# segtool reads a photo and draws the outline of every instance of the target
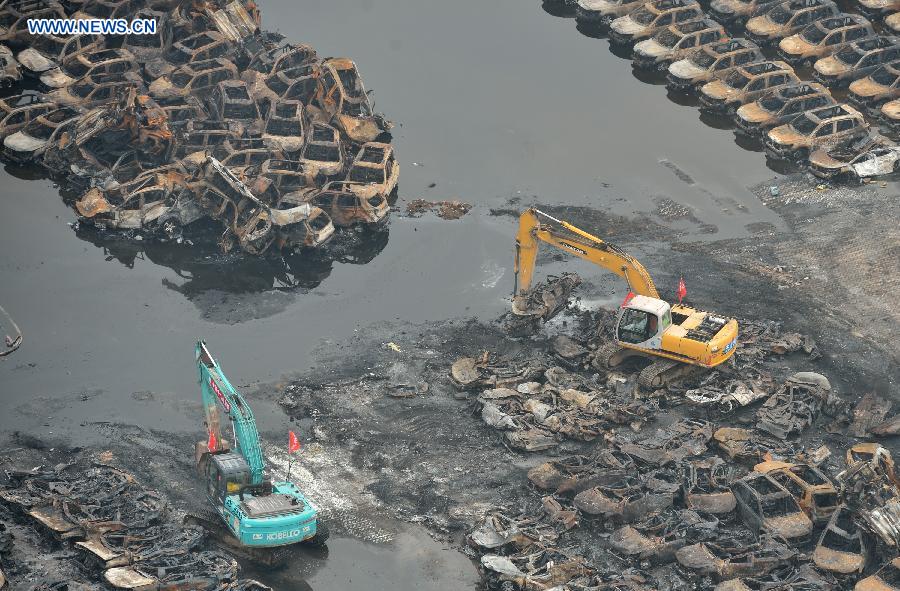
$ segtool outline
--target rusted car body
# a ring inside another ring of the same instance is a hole
[[[287,152],[296,152],[303,148],[306,138],[305,110],[304,105],[301,101],[293,99],[285,99],[277,102],[269,109],[262,136],[272,147]]]
[[[317,62],[318,58],[316,51],[312,46],[305,44],[282,45],[259,53],[252,58],[248,67],[264,74],[269,74]]]
[[[78,9],[73,13],[72,18],[81,19],[104,19],[129,18],[134,12],[137,4],[136,0],[91,0],[78,3]]]
[[[96,77],[87,76],[68,86],[56,89],[46,94],[49,99],[61,105],[74,106],[80,106],[90,108],[105,102],[113,101],[129,88],[135,87],[140,89],[143,85],[140,78],[138,78],[117,73],[94,76]]]
[[[248,168],[253,167],[258,168],[267,160],[272,158],[279,159],[283,159],[284,155],[280,153],[271,151],[270,149],[263,147],[230,151],[225,155],[221,161],[222,165],[234,171],[243,171]]]
[[[733,477],[733,473],[720,458],[715,458],[711,460],[690,462],[685,468],[684,481],[682,485],[682,494],[687,508],[713,514],[729,514],[736,508],[736,499],[730,488]]]
[[[772,128],[787,122],[796,116],[807,111],[835,104],[833,97],[828,89],[817,83],[801,83],[783,86],[756,101],[741,106],[735,113],[735,122],[738,129],[747,134],[753,136],[760,135]]]
[[[876,34],[870,22],[860,15],[842,14],[837,16],[826,18],[816,21],[804,28],[801,32],[782,39],[779,43],[778,53],[780,58],[791,64],[811,64],[816,60],[834,53],[850,43],[866,39],[874,38]]]
[[[223,250],[230,251],[235,241],[245,253],[262,254],[274,245],[278,249],[289,247],[314,247],[325,243],[334,234],[334,227],[328,215],[320,209],[309,204],[295,206],[288,204],[271,207],[256,197],[252,189],[259,193],[265,193],[271,181],[260,176],[248,186],[241,181],[229,170],[210,156],[205,167],[205,180],[197,188],[201,195],[201,203],[208,213],[225,224],[228,231],[223,243]]]
[[[724,25],[737,27],[744,26],[749,19],[754,15],[765,12],[768,8],[783,0],[711,0],[709,12],[713,18]]]
[[[767,156],[776,159],[792,159],[805,160],[811,152],[821,147],[833,145],[843,140],[868,134],[869,125],[858,111],[845,104],[840,104],[813,110],[798,116],[789,123],[774,128],[767,133],[765,147]]]
[[[629,45],[651,37],[663,28],[673,24],[680,24],[705,18],[702,8],[695,0],[653,0],[636,9],[630,13],[611,21],[609,37],[611,42],[621,45]]]
[[[74,124],[80,116],[81,112],[71,107],[61,107],[46,113],[43,113],[33,119],[20,130],[4,138],[4,154],[9,158],[18,162],[26,162],[42,155],[49,145],[55,141],[61,131],[67,126]]]
[[[831,56],[815,61],[813,77],[826,86],[835,87],[847,86],[853,81],[866,76],[885,64],[900,60],[900,38],[883,36],[851,43]]]
[[[781,543],[765,538],[760,543],[745,547],[724,547],[720,544],[703,542],[686,546],[678,550],[675,554],[677,561],[682,567],[700,574],[712,576],[715,580],[725,580],[743,576],[763,575],[778,567],[789,563],[797,556],[796,551]]]
[[[192,96],[186,97],[175,97],[167,99],[157,99],[157,102],[165,115],[170,127],[174,129],[184,126],[195,120],[203,120],[207,118],[207,114],[199,100]]]
[[[157,25],[155,34],[126,34],[121,46],[131,52],[137,59],[142,64],[159,57],[171,46],[174,34],[168,16],[168,12],[144,8],[130,14],[129,18],[136,19],[148,19],[156,21]]]
[[[376,195],[366,198],[360,196],[352,190],[352,184],[344,181],[329,181],[321,189],[313,188],[297,191],[284,196],[282,201],[298,204],[308,202],[326,211],[337,226],[346,227],[358,224],[379,225],[387,221],[390,212],[390,208],[384,195]]]
[[[866,16],[873,18],[882,17],[900,10],[900,0],[857,0],[855,3],[859,11]]]
[[[669,66],[666,82],[667,87],[671,90],[681,92],[693,89],[712,80],[721,78],[728,75],[736,68],[764,61],[765,58],[759,48],[753,43],[744,39],[733,39],[727,41],[698,49],[691,57],[677,61]]]
[[[18,2],[4,2],[0,7],[0,42],[15,44],[28,43],[32,36],[28,31],[27,24],[27,19],[50,18],[56,18],[63,19],[68,18],[62,4],[53,0],[23,0]]]
[[[612,21],[627,14],[645,3],[645,0],[578,0],[576,7],[575,17],[579,22],[605,28],[609,26]]]
[[[32,37],[28,47],[17,53],[17,59],[28,74],[38,76],[57,67],[63,62],[76,54],[83,53],[90,53],[105,47],[105,39],[99,35],[74,35],[67,37],[62,37],[51,35],[41,35]]]
[[[763,531],[794,541],[808,541],[813,529],[813,523],[788,490],[768,475],[757,473],[752,473],[731,485],[736,500],[739,513],[747,527],[758,534]]]
[[[7,87],[20,81],[22,78],[21,68],[12,51],[6,46],[0,45],[0,87]]]
[[[382,117],[373,114],[367,93],[355,64],[352,60],[344,58],[332,58],[324,61],[321,67],[320,82],[317,89],[314,101],[324,114],[324,120],[332,124],[352,141],[360,143],[379,140],[390,130],[391,124]],[[302,98],[283,94],[283,98]]]
[[[138,69],[137,62],[132,54],[127,50],[118,48],[102,49],[89,52],[79,52],[70,56],[62,62],[60,66],[44,73],[39,77],[42,83],[51,88],[60,88],[71,84],[77,80],[88,76],[93,77],[106,74],[124,73]]]
[[[314,180],[303,167],[303,162],[281,158],[269,158],[260,165],[258,174],[272,180],[273,187],[279,195],[283,195],[311,187],[315,187]]]
[[[880,116],[890,128],[896,132],[896,131],[900,130],[900,99],[895,99],[884,104],[880,110]]]
[[[346,186],[353,192],[364,198],[369,198],[377,195],[388,196],[396,189],[399,176],[399,164],[394,156],[393,147],[389,144],[377,142],[368,142],[363,144],[350,166],[346,179],[350,183]]]
[[[218,58],[209,60],[193,62],[183,65],[166,75],[156,79],[149,85],[149,94],[155,98],[167,98],[192,95],[203,96],[213,89],[219,82],[238,78],[238,70],[233,63],[225,59]]]
[[[710,19],[702,19],[668,27],[659,32],[652,38],[637,43],[633,50],[633,62],[636,67],[665,71],[672,62],[686,57],[694,52],[697,48],[727,40],[728,36],[723,27],[718,23]]]
[[[317,62],[309,62],[296,65],[283,69],[274,71],[267,75],[255,70],[244,71],[241,77],[247,84],[251,94],[260,105],[270,105],[282,100],[299,100],[309,107],[318,90],[321,68]]]
[[[854,180],[893,172],[897,167],[897,148],[886,144],[883,138],[877,135],[853,138],[828,147],[819,149],[811,153],[808,160],[808,170],[817,177],[824,179],[840,178],[848,180]]]
[[[883,104],[900,96],[900,60],[880,67],[869,75],[854,81],[849,86],[847,98],[850,103],[865,111],[876,114]]]
[[[0,99],[0,140],[16,132],[24,127],[33,119],[39,116],[57,108],[56,104],[45,100],[41,95],[33,94],[19,94]]]
[[[769,45],[775,43],[779,40],[798,32],[813,22],[821,19],[840,15],[840,8],[831,0],[787,0],[780,4],[772,6],[764,13],[749,19],[746,24],[746,36],[761,46]]]
[[[883,22],[886,31],[892,34],[900,34],[900,10],[886,17]]]
[[[766,474],[780,484],[794,496],[800,506],[815,523],[821,523],[828,520],[840,504],[837,490],[828,478],[819,470],[815,467],[807,464],[794,464],[786,462],[770,460],[758,464],[753,468],[757,472]]]
[[[144,63],[144,69],[148,77],[155,79],[170,73],[177,68],[193,62],[201,62],[218,58],[225,58],[231,50],[231,44],[225,37],[215,30],[209,30],[193,34],[180,39],[174,39],[170,46],[161,57]]]
[[[337,177],[343,172],[345,159],[343,146],[340,141],[340,135],[337,129],[328,125],[315,122],[310,127],[305,145],[301,153],[300,159],[303,163],[304,168],[314,177],[327,179]]]
[[[258,131],[262,123],[259,109],[256,103],[248,91],[246,83],[240,80],[223,80],[214,87],[207,101],[209,113],[215,119],[230,122],[236,122],[242,125],[244,129]]]
[[[765,94],[785,85],[796,84],[800,82],[792,67],[781,61],[767,61],[748,65],[735,69],[723,79],[715,80],[706,84],[701,88],[700,97],[701,108],[709,111],[731,113],[735,112],[740,105],[756,100]]]
[[[821,569],[844,575],[863,572],[867,563],[871,549],[870,541],[863,531],[855,522],[852,514],[845,505],[841,505],[834,512],[819,539],[816,547],[812,555],[813,562]]]

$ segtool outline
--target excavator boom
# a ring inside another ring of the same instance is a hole
[[[521,214],[516,240],[515,279],[513,311],[517,313],[528,313],[520,307],[531,288],[539,242],[545,242],[604,268],[625,279],[633,294],[659,298],[658,292],[648,272],[641,263],[617,247],[597,237],[566,222],[555,218],[535,208],[530,208]],[[540,224],[539,215],[563,227],[569,233],[563,233],[549,225]]]

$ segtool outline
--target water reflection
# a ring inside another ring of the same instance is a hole
[[[575,15],[575,3],[564,0],[544,0],[542,3],[542,9],[547,13],[553,16],[561,18],[573,18]]]

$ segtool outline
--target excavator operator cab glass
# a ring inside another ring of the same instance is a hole
[[[238,494],[242,489],[250,483],[250,472],[249,465],[243,457],[233,452],[213,455],[207,467],[207,490],[209,497],[221,499],[228,495]]]
[[[656,314],[643,310],[632,308],[625,308],[621,314],[617,328],[617,337],[620,342],[635,344],[643,343],[655,337],[660,330],[660,319]],[[663,325],[665,325],[665,318],[663,318]]]

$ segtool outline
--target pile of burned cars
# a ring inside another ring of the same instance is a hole
[[[14,84],[24,75],[37,80],[41,91],[28,91],[0,100],[0,135],[3,157],[14,162],[40,164],[79,198],[73,200],[80,224],[135,237],[182,241],[187,237],[215,236],[223,250],[257,254],[320,247],[336,235],[335,226],[384,224],[397,188],[399,166],[390,143],[392,124],[374,111],[354,61],[344,58],[320,58],[309,45],[286,43],[282,36],[260,29],[260,11],[253,1],[226,0],[198,3],[191,0],[134,2],[78,1],[0,4],[0,23],[8,23],[1,41],[8,46],[8,69]],[[33,37],[19,20],[44,16],[150,18],[157,20],[157,34],[106,38],[98,35]]]
[[[641,386],[634,370],[599,370],[591,361],[607,338],[585,330],[581,336],[555,336],[547,351],[501,355],[490,352],[458,359],[449,369],[450,382],[467,398],[504,446],[522,456],[520,465],[527,466],[525,498],[485,510],[466,538],[480,568],[487,589],[504,591],[565,589],[650,591],[659,589],[772,590],[896,589],[900,566],[900,481],[889,449],[861,438],[897,432],[900,418],[886,419],[892,403],[870,392],[853,405],[822,374],[800,371],[779,379],[771,372],[785,355],[816,352],[809,340],[799,334],[783,333],[773,323],[747,323],[730,370],[699,375],[656,389]],[[831,452],[838,443],[848,446],[844,455]]]

